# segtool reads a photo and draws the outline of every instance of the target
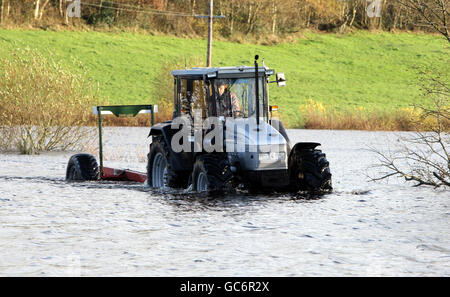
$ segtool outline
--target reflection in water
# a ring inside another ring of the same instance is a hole
[[[39,156],[0,155],[0,246],[2,253],[0,260],[0,275],[65,275],[213,276],[394,275],[448,275],[450,271],[450,219],[448,189],[416,188],[394,179],[387,183],[367,182],[366,172],[377,160],[366,148],[370,146],[382,149],[396,134],[380,132],[289,130],[291,141],[318,141],[327,155],[333,175],[334,192],[321,196],[300,193],[296,195],[289,194],[255,195],[244,192],[212,197],[207,195],[180,191],[161,191],[143,187],[142,184],[104,181],[96,182],[69,183],[64,180],[66,164],[71,154],[43,154]],[[149,129],[133,128],[105,128],[105,138],[111,150],[117,149],[117,159],[107,161],[109,166],[145,171],[146,164],[133,152],[149,150],[146,138]]]

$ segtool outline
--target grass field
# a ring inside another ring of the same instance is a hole
[[[291,127],[301,126],[301,107],[312,101],[334,110],[348,110],[353,108],[389,112],[405,108],[421,100],[416,68],[425,66],[440,70],[448,78],[450,74],[448,43],[439,36],[404,33],[378,33],[359,32],[346,35],[306,33],[304,38],[292,43],[284,43],[272,46],[241,44],[219,41],[215,41],[213,49],[213,66],[252,65],[254,55],[258,54],[265,59],[265,64],[277,71],[284,72],[287,80],[287,87],[279,88],[273,85],[270,91],[271,103],[279,105],[283,120]],[[178,61],[183,64],[185,55],[188,59],[195,57],[204,58],[206,50],[206,41],[202,39],[185,39],[167,36],[156,36],[127,33],[73,32],[61,32],[18,30],[0,30],[0,56],[9,56],[15,49],[30,47],[54,56],[76,72],[86,72],[86,75],[99,85],[100,96],[106,99],[112,104],[127,104],[156,103],[154,80],[159,73],[163,64]],[[84,68],[78,67],[74,60],[80,61]]]

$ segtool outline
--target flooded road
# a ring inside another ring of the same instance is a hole
[[[164,193],[132,183],[98,182],[68,183],[64,181],[66,165],[71,153],[48,153],[37,156],[28,156],[0,153],[0,276],[245,276],[450,276],[450,191],[424,187],[415,188],[395,178],[387,182],[370,182],[367,176],[375,173],[369,167],[377,162],[376,156],[366,148],[375,148],[395,147],[398,135],[388,132],[288,130],[292,142],[305,141],[321,142],[328,159],[333,177],[334,192],[321,197],[307,197],[287,195],[275,196],[255,196],[240,194],[219,198],[211,198],[174,192]],[[106,166],[134,169],[145,172],[148,128],[105,128]]]

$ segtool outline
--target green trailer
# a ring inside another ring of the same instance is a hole
[[[99,149],[99,163],[94,156],[85,153],[73,155],[69,160],[66,172],[66,180],[71,181],[98,180],[134,181],[144,183],[147,178],[147,174],[127,169],[117,169],[104,166],[103,157],[103,144],[102,121],[102,115],[113,115],[117,117],[134,117],[139,114],[146,113],[150,114],[151,127],[154,125],[154,114],[159,111],[157,105],[116,105],[112,106],[97,106],[93,107],[94,114],[98,115]]]

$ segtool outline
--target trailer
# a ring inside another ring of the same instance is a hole
[[[150,114],[151,127],[154,125],[154,114],[158,112],[158,105],[115,105],[113,106],[94,106],[93,109],[94,114],[98,116],[99,150],[99,163],[93,155],[85,153],[72,155],[67,165],[66,176],[66,180],[69,181],[107,180],[114,181],[130,181],[144,183],[147,179],[147,174],[128,169],[118,169],[104,166],[103,151],[102,115],[113,115],[117,117],[134,117],[141,113]]]

